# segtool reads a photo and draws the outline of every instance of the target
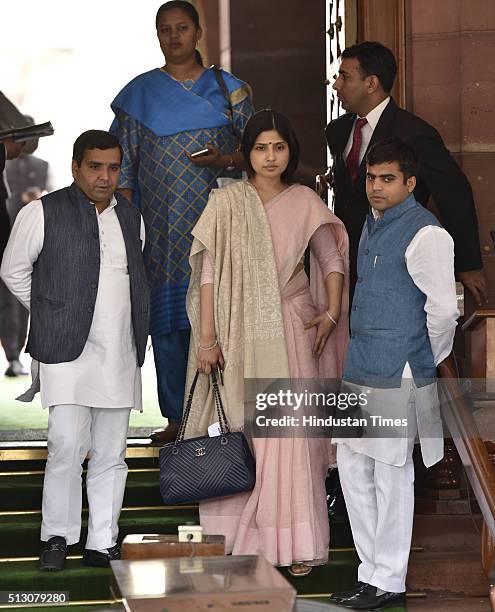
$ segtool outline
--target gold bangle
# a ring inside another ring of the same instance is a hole
[[[326,310],[325,313],[329,319],[333,322],[336,327],[338,323],[332,316],[329,312],[330,311]]]
[[[218,339],[216,339],[214,343],[214,344],[210,345],[212,346],[207,347],[203,347],[199,344],[198,346],[200,350],[207,351],[212,349],[218,346]]]

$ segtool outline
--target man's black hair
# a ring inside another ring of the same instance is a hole
[[[119,148],[122,160],[123,155],[123,151],[117,138],[108,132],[101,130],[89,130],[83,133],[75,140],[73,148],[73,159],[77,164],[80,167],[86,150],[90,150],[94,149],[105,150],[115,148]]]
[[[287,118],[281,113],[275,110],[269,109],[265,109],[257,112],[250,118],[245,127],[241,144],[241,151],[248,166],[248,174],[255,174],[250,161],[250,154],[260,133],[265,131],[276,130],[288,144],[290,159],[287,167],[281,176],[281,180],[286,183],[291,183],[299,161],[299,143],[291,124]]]
[[[415,151],[413,147],[403,141],[399,138],[389,138],[377,142],[369,151],[366,158],[366,162],[368,166],[373,166],[379,164],[397,162],[400,170],[404,175],[404,181],[413,176],[417,176],[418,168],[418,159]]]
[[[342,59],[358,59],[360,66],[360,71],[363,77],[374,75],[378,78],[383,89],[386,93],[390,92],[394,83],[397,70],[395,58],[391,50],[378,42],[366,41],[347,48],[342,53]]]

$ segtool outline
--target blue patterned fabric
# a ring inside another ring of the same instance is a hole
[[[163,335],[156,335],[152,337],[154,359],[157,377],[157,386],[160,409],[163,417],[177,424],[181,422],[182,418],[184,396],[188,358],[190,334],[190,329],[177,331]]]
[[[191,232],[206,204],[210,192],[220,175],[225,176],[225,170],[210,168],[200,168],[191,163],[185,154],[203,148],[207,142],[212,142],[225,154],[230,154],[236,149],[246,123],[254,111],[246,85],[228,73],[223,72],[225,82],[233,99],[240,98],[239,102],[233,105],[233,122],[229,120],[227,103],[217,83],[212,69],[207,69],[189,90],[160,70],[154,70],[134,79],[119,94],[111,105],[116,115],[111,130],[119,139],[124,152],[119,187],[134,189],[135,202],[141,209],[146,228],[145,260],[151,286],[151,335],[159,335],[190,327],[185,308],[185,297],[189,280],[189,253],[191,245]],[[242,96],[243,87],[247,93]]]
[[[206,69],[196,81],[179,82],[160,69],[155,69],[138,76],[122,89],[111,104],[113,110],[117,115],[120,110],[133,117],[158,136],[168,136],[182,132],[208,128],[216,128],[223,125],[229,125],[230,120],[226,112],[227,107],[225,98],[211,69]],[[244,82],[222,70],[222,75],[228,90],[231,93],[246,86]]]

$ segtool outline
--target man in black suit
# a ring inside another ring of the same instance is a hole
[[[16,331],[16,324],[12,314],[18,311],[17,301],[0,279],[0,340],[7,360],[9,364],[5,374],[10,377],[28,373],[22,365],[19,359],[20,349],[19,345],[20,339]],[[33,140],[26,142],[15,142],[11,139],[7,139],[0,143],[0,262],[8,240],[11,226],[7,209],[7,202],[10,192],[4,175],[5,161],[17,158],[21,153],[33,153],[37,146],[37,141]],[[27,122],[24,116],[16,106],[0,91],[0,130],[25,126]]]
[[[14,142],[10,139],[0,141],[0,261],[8,240],[10,229],[10,224],[9,217],[7,212],[6,203],[8,196],[8,191],[6,183],[4,179],[4,171],[7,159],[13,159],[19,156],[23,149],[24,143],[18,143]]]
[[[13,142],[10,138],[0,142],[0,262],[10,234],[10,221],[6,206],[9,193],[4,177],[4,170],[7,159],[13,159],[19,156],[23,150],[24,143]],[[9,365],[7,371],[17,371],[17,373],[24,373],[25,371],[18,359],[18,355],[16,349],[12,350],[12,338],[10,312],[12,303],[15,299],[8,291],[3,282],[0,279],[0,341],[5,352]]]
[[[46,193],[54,190],[52,183],[52,176],[48,162],[30,152],[23,151],[16,159],[8,160],[5,165],[5,171],[10,193],[7,203],[7,208],[12,226],[17,216],[23,206],[34,200],[38,199]],[[24,115],[26,125],[35,125],[34,119],[28,115]],[[32,150],[36,150],[39,142],[38,139],[34,139],[30,142]]]
[[[5,166],[5,172],[10,193],[7,202],[7,211],[12,225],[23,206],[49,192],[53,190],[51,183],[51,175],[48,162],[30,153],[22,152],[16,159],[8,160]],[[29,316],[29,312],[8,290],[0,280],[0,311],[6,324],[2,326],[3,330],[0,336],[9,365],[4,375],[12,377],[27,373],[20,360],[20,355],[26,341]],[[34,125],[35,121],[32,117],[25,115],[26,125]],[[38,146],[38,140],[30,141],[31,150]]]
[[[417,116],[398,107],[390,94],[396,74],[396,60],[388,48],[376,42],[364,42],[347,48],[343,53],[338,77],[333,86],[346,114],[331,122],[326,129],[326,138],[334,163],[335,212],[343,221],[349,234],[350,242],[351,285],[352,291],[357,280],[356,266],[357,250],[364,221],[369,208],[365,186],[366,174],[365,155],[370,146],[385,138],[398,137],[415,148],[420,161],[420,168],[414,193],[415,199],[426,207],[430,194],[438,207],[443,225],[453,238],[455,246],[455,265],[457,277],[480,304],[487,299],[486,287],[482,269],[477,219],[471,187],[467,179],[446,148],[437,130]]]

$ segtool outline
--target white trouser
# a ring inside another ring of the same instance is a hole
[[[414,511],[414,466],[412,458],[412,443],[409,450],[405,465],[399,467],[387,464],[360,453],[352,451],[344,443],[337,446],[337,462],[341,484],[347,508],[356,549],[361,562],[358,569],[358,580],[387,591],[396,592],[404,592],[411,543]]]
[[[118,523],[123,499],[128,468],[125,462],[126,443],[130,410],[126,408],[94,408],[77,405],[57,405],[49,408],[48,431],[48,456],[46,465],[43,491],[41,541],[45,541],[54,536],[63,536],[69,545],[79,542],[81,526],[82,492],[81,486],[82,464],[89,452],[89,457],[86,482],[89,508],[88,533],[86,548],[96,550],[104,550],[115,545],[118,533]]]

